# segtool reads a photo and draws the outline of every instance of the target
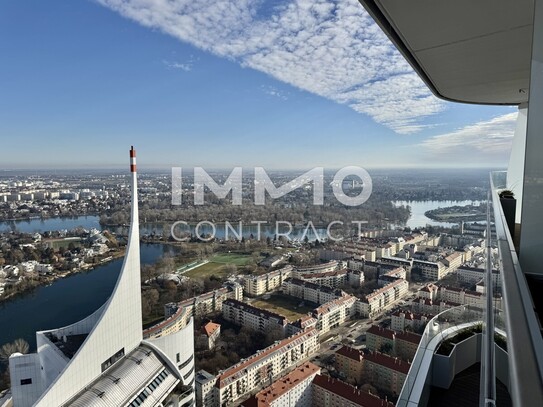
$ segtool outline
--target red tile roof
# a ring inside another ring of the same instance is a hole
[[[216,329],[220,329],[221,325],[210,321],[210,322],[207,323],[202,327],[203,333],[210,337],[218,330]]]
[[[407,341],[418,345],[420,343],[422,336],[418,334],[412,332],[404,331],[405,332],[400,332],[396,333],[396,339],[401,340]]]
[[[403,313],[405,319],[408,320],[422,320],[423,317],[426,317],[428,321],[429,320],[434,317],[434,315],[428,314],[419,314],[407,311],[396,311],[391,315],[397,317],[401,317]]]
[[[372,325],[367,331],[367,334],[372,334],[390,339],[394,339],[394,335],[396,333],[392,330],[386,328],[382,328],[376,325]]]
[[[356,297],[350,295],[346,295],[346,296],[330,301],[318,307],[313,310],[313,315],[319,315],[327,313],[332,311],[345,304],[351,303],[351,306],[356,301]]]
[[[360,362],[363,358],[363,352],[357,349],[347,346],[342,346],[340,349],[335,352],[337,356],[338,355]]]
[[[408,372],[411,365],[409,362],[402,361],[401,359],[397,358],[378,352],[370,352],[364,356],[365,360],[385,367],[407,375]]]
[[[311,376],[320,373],[320,367],[310,362],[307,362],[276,381],[271,385],[265,388],[250,398],[242,404],[245,407],[265,407],[270,405],[274,401]]]
[[[318,332],[314,327],[307,330],[297,333],[258,352],[242,362],[234,365],[218,375],[218,379],[216,383],[216,387],[222,388],[231,382],[227,379],[233,378],[239,372],[260,361],[275,352],[282,351],[280,350],[287,351],[291,348],[292,344],[296,345],[312,336],[318,335]]]
[[[362,407],[394,407],[393,403],[382,399],[375,395],[360,390],[342,381],[318,374],[313,380],[313,385],[324,389]]]

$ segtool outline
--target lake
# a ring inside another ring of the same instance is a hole
[[[397,206],[404,205],[409,205],[411,208],[411,216],[406,223],[406,225],[412,228],[423,227],[427,225],[451,227],[454,223],[443,222],[435,221],[425,216],[425,212],[433,209],[442,208],[453,206],[478,205],[485,201],[478,201],[466,200],[464,201],[394,201],[393,204]]]

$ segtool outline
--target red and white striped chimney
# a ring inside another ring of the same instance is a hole
[[[133,146],[131,146],[130,155],[130,171],[133,173],[137,172],[136,171],[136,151]]]

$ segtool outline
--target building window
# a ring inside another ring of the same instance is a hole
[[[20,381],[20,385],[27,385],[32,384],[32,379],[30,378],[26,378],[28,379],[21,379]]]
[[[194,356],[192,354],[187,360],[180,365],[178,365],[178,369],[180,370],[184,368],[188,365],[189,365],[191,361],[192,361]]]
[[[102,373],[117,361],[121,359],[124,355],[124,348],[120,350],[112,356],[102,363],[101,367]]]
[[[176,362],[179,363],[180,361],[180,353],[177,353],[176,356]]]

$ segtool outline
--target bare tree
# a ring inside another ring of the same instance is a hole
[[[29,350],[29,345],[23,338],[19,338],[14,341],[10,343],[3,344],[0,348],[0,360],[7,360],[12,354],[17,353],[26,354]]]

